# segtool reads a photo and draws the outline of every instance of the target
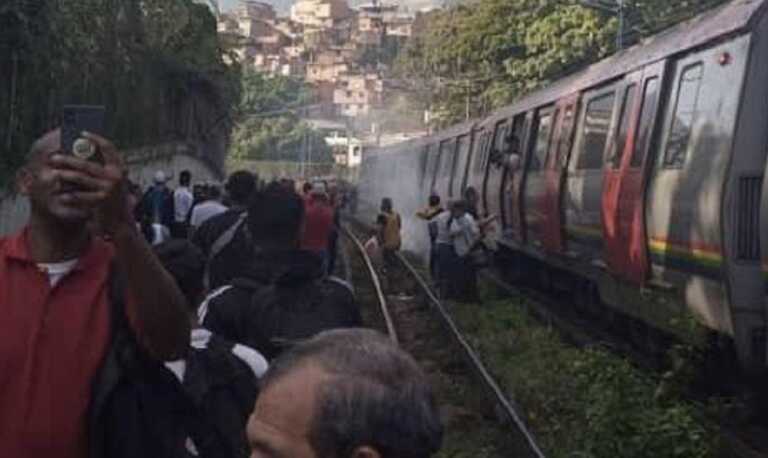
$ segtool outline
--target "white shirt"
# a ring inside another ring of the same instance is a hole
[[[213,217],[227,211],[227,207],[216,201],[212,200],[208,200],[198,205],[193,209],[190,221],[190,225],[196,228],[201,226],[204,222]]]
[[[453,240],[449,231],[448,225],[450,220],[452,216],[450,211],[444,211],[435,217],[429,224],[435,224],[437,227],[437,236],[435,242],[436,244],[453,245]]]
[[[178,187],[174,193],[174,203],[175,221],[178,223],[182,223],[186,222],[194,201],[193,195],[188,187]]]
[[[154,246],[160,245],[171,238],[171,234],[169,229],[165,225],[155,223],[151,226],[153,238],[151,244]]]
[[[38,268],[45,272],[48,276],[50,285],[53,288],[77,266],[78,259],[77,259],[56,263],[39,263]]]
[[[268,364],[265,358],[257,351],[249,347],[236,343],[231,352],[246,364],[252,371],[256,378],[261,378],[266,372],[268,368]],[[191,347],[200,350],[206,349],[211,338],[212,334],[209,330],[202,328],[192,329],[191,336]],[[183,383],[186,370],[186,361],[182,359],[165,363],[166,367],[176,376],[179,381]]]
[[[480,231],[473,217],[468,212],[461,217],[454,220],[451,224],[449,230],[450,234],[453,239],[454,247],[458,256],[463,257],[469,254],[470,250],[479,239]]]

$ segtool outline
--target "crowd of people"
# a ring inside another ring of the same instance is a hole
[[[426,458],[439,451],[443,430],[427,377],[412,358],[374,330],[365,330],[352,287],[333,275],[342,197],[329,185],[309,185],[299,193],[291,179],[264,183],[247,170],[231,174],[223,188],[212,184],[194,186],[190,172],[181,173],[175,190],[164,173],[158,172],[146,192],[129,182],[116,147],[106,139],[83,132],[83,137],[98,147],[102,161],[85,161],[61,149],[61,133],[56,129],[35,142],[16,180],[18,191],[29,198],[31,210],[28,223],[21,232],[0,239],[0,307],[5,315],[0,341],[0,449],[6,457],[123,458],[156,457]],[[390,203],[382,205],[381,234],[388,253],[399,248],[400,219]]]

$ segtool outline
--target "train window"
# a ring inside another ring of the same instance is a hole
[[[502,154],[506,153],[507,145],[507,140],[508,134],[510,127],[510,123],[506,120],[498,123],[495,132],[494,146],[495,150]]]
[[[651,138],[653,123],[658,105],[659,95],[659,77],[653,77],[646,80],[645,85],[642,103],[639,128],[631,161],[631,167],[636,168],[642,165],[645,153],[648,149]]]
[[[627,140],[629,131],[630,123],[632,116],[632,110],[634,105],[637,89],[637,84],[634,83],[626,88],[622,106],[619,123],[619,128],[614,153],[611,160],[613,169],[617,169],[620,167]]]
[[[615,92],[611,92],[595,98],[590,101],[587,106],[583,129],[584,129],[584,139],[577,166],[578,169],[598,169],[602,168],[603,160],[604,155],[609,133],[615,99]]]
[[[557,164],[565,165],[568,158],[569,149],[571,145],[573,121],[575,110],[574,105],[569,105],[564,109],[563,118],[560,129],[556,157]]]
[[[421,149],[421,153],[419,165],[419,184],[423,187],[426,174],[428,159],[429,148],[430,147],[426,146]]]
[[[685,162],[689,142],[697,113],[701,86],[703,78],[703,64],[699,62],[688,66],[681,73],[677,98],[673,114],[673,118],[664,157],[664,166],[668,168],[681,168]]]
[[[455,139],[443,141],[440,145],[440,169],[439,175],[441,179],[450,179],[453,171],[455,154]]]
[[[435,175],[437,163],[438,155],[438,150],[433,145],[427,146],[427,155],[426,182],[427,184],[428,182],[430,191],[431,191],[434,186]]]
[[[528,165],[528,169],[534,171],[542,169],[546,163],[547,156],[550,144],[553,127],[555,114],[551,111],[546,113],[538,112],[534,127],[536,132],[535,136],[536,140],[531,158]]]
[[[479,135],[479,140],[475,154],[476,158],[474,164],[474,172],[477,174],[482,173],[485,167],[485,163],[486,155],[488,150],[489,142],[489,135],[483,130]]]
[[[460,187],[463,183],[464,176],[465,176],[471,143],[469,134],[458,137],[457,143],[458,141],[457,149],[458,153],[456,161],[456,173],[452,185],[453,194],[457,195],[460,194]]]

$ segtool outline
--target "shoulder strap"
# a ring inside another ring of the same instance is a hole
[[[89,408],[89,455],[93,458],[107,458],[107,440],[108,433],[103,416],[110,396],[119,384],[124,376],[124,371],[121,361],[119,346],[124,342],[127,323],[127,318],[125,312],[125,286],[122,278],[114,262],[110,267],[108,281],[107,280],[111,336],[110,347],[99,371],[94,380],[91,401]]]
[[[210,285],[210,271],[211,263],[215,257],[219,255],[233,240],[237,232],[244,223],[248,215],[248,212],[243,212],[235,223],[226,230],[223,234],[218,237],[212,245],[208,259],[204,280],[204,284],[207,289]]]

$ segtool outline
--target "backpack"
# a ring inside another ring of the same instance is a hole
[[[190,458],[194,457],[229,458],[245,456],[232,450],[223,434],[216,428],[212,419],[204,414],[202,410],[186,392],[175,376],[162,363],[151,358],[138,343],[126,317],[122,281],[112,268],[109,287],[111,314],[112,342],[104,363],[95,381],[89,415],[90,458]],[[198,387],[198,397],[205,398],[206,387],[214,384]]]
[[[213,334],[204,350],[193,348],[186,359],[187,365],[183,385],[185,392],[199,413],[204,415],[225,443],[226,453],[219,456],[247,457],[249,453],[245,432],[246,425],[258,395],[258,382],[252,370],[233,353],[234,344]],[[218,444],[214,441],[210,444],[199,444],[200,448],[206,450]]]
[[[303,284],[282,285],[278,284],[266,284],[247,278],[237,278],[232,283],[233,290],[241,292],[237,297],[250,296],[250,302],[243,313],[249,316],[248,323],[230,323],[239,329],[231,330],[245,338],[243,341],[263,354],[268,360],[272,360],[285,350],[297,342],[308,338],[321,331],[337,328],[359,327],[363,323],[351,287],[335,277],[318,278]],[[217,332],[216,323],[210,330]],[[208,314],[217,314],[214,310]]]
[[[241,227],[244,227],[246,231],[246,236],[250,242],[250,232],[247,228],[246,222],[248,216],[248,212],[243,212],[238,218],[236,222],[220,235],[213,243],[210,250],[206,264],[203,282],[206,288],[210,290],[211,284],[211,269],[214,259],[223,252],[226,247],[233,241]]]

